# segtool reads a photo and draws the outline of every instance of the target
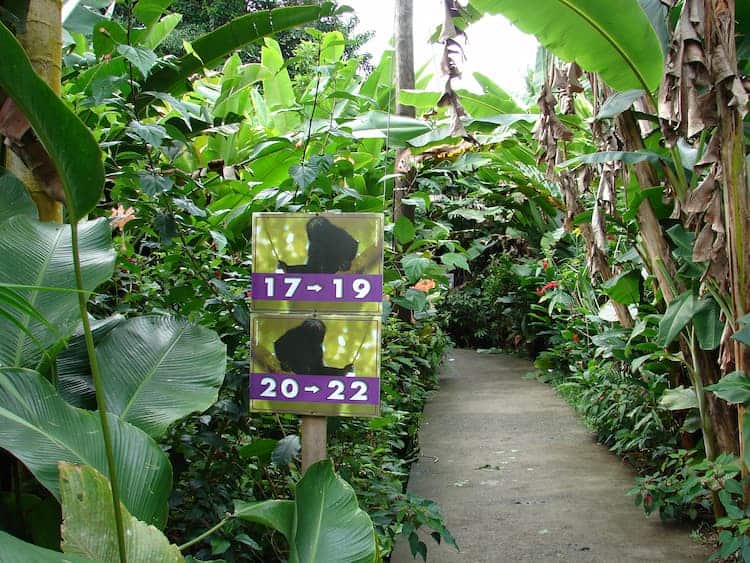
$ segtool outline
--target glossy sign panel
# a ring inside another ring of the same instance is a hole
[[[253,217],[253,257],[252,298],[254,311],[305,311],[327,313],[377,314],[382,309],[383,241],[383,218],[382,214],[360,213],[337,214],[333,213],[306,214],[302,213],[255,213]]]
[[[250,386],[251,410],[257,412],[281,412],[325,416],[375,416],[379,415],[380,379],[380,351],[381,317],[359,315],[355,316],[256,312],[251,319],[252,352]]]

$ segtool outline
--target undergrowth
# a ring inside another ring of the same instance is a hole
[[[335,460],[337,472],[354,487],[361,505],[373,519],[380,551],[387,556],[392,550],[399,535],[404,534],[417,553],[426,554],[428,547],[416,536],[416,530],[424,526],[443,541],[453,544],[454,540],[446,528],[438,504],[405,492],[410,466],[418,457],[417,434],[425,402],[437,385],[437,368],[449,343],[447,336],[432,322],[422,322],[412,325],[392,317],[384,324],[383,337],[381,417],[373,419],[329,418],[329,456]],[[219,520],[230,510],[239,490],[245,501],[290,497],[301,472],[296,457],[299,450],[297,419],[291,415],[247,415],[247,379],[244,360],[238,360],[222,391],[221,399],[206,413],[190,418],[173,429],[166,444],[175,467],[175,489],[173,493],[169,531],[172,541],[185,542]],[[237,521],[232,523],[193,548],[192,555],[202,560],[220,557],[228,562],[283,560],[286,551],[284,539],[265,528]]]

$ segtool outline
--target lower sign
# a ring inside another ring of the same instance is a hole
[[[377,416],[379,412],[380,377],[380,317],[356,317],[336,315],[320,315],[255,313],[252,320],[252,356],[250,386],[251,410],[257,412],[273,412],[328,416]]]
[[[358,404],[377,405],[379,401],[379,378],[351,376],[339,377],[314,375],[304,375],[272,374],[253,373],[250,380],[251,396],[252,400],[297,401],[328,404]]]

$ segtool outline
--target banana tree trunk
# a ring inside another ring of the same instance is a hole
[[[739,329],[737,320],[750,311],[750,197],[746,164],[743,119],[748,110],[748,97],[741,82],[736,53],[735,0],[705,0],[705,42],[709,71],[715,86],[716,104],[718,115],[718,130],[720,149],[720,162],[722,175],[724,216],[732,305],[735,331]],[[735,340],[734,344],[735,368],[750,376],[750,348]],[[742,436],[742,416],[745,410],[741,407],[738,412],[740,417],[739,424],[741,459],[744,459],[744,443],[748,436]]]
[[[16,36],[26,51],[35,70],[50,86],[55,91],[59,93],[61,85],[61,51],[62,39],[61,6],[60,0],[30,0],[24,33]],[[48,185],[44,179],[47,175],[33,172],[15,151],[7,151],[5,166],[25,184],[37,206],[40,220],[62,223],[62,205],[54,195],[56,187]],[[36,167],[26,158],[27,164]]]
[[[638,210],[637,218],[642,238],[650,261],[649,268],[658,281],[659,287],[667,304],[675,298],[673,288],[676,269],[666,237],[649,201],[644,199]],[[623,139],[625,150],[632,151],[644,150],[644,144],[639,127],[631,111],[626,111],[618,117],[618,130]],[[659,185],[656,173],[648,162],[643,162],[632,165],[640,186],[645,188]]]
[[[664,232],[649,202],[645,200],[638,209],[637,220],[649,260],[649,269],[656,278],[666,304],[668,304],[685,289],[676,278],[676,267]],[[734,408],[725,402],[716,399],[710,392],[705,398],[713,432],[705,438],[716,442],[710,445],[710,450],[716,452],[738,452],[738,435]],[[700,379],[704,387],[717,382],[721,376],[720,364],[715,353],[698,349],[692,351],[682,343],[682,355]],[[631,151],[644,150],[644,145],[640,130],[631,111],[626,111],[618,119],[618,129],[624,140],[625,149]],[[633,166],[639,184],[645,187],[659,185],[656,173],[648,162],[641,162]]]

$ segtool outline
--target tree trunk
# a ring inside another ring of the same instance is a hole
[[[650,203],[646,199],[640,206],[637,216],[639,227],[648,255],[649,269],[656,278],[666,304],[668,304],[686,288],[676,278],[676,269],[666,237]],[[719,401],[711,393],[707,393],[708,408],[716,443],[712,449],[724,452],[738,452],[738,438],[734,408],[723,401]],[[700,376],[704,387],[717,382],[722,377],[718,359],[714,353],[699,349],[695,350],[695,362],[692,362],[692,355],[688,347],[683,343],[682,352],[687,364],[695,364],[693,367]],[[626,111],[618,119],[618,129],[623,138],[625,150],[632,151],[643,150],[644,146],[639,127],[631,111]],[[633,165],[639,184],[643,187],[659,185],[656,173],[647,161]]]
[[[747,111],[747,94],[742,98],[744,90],[739,78],[736,50],[735,11],[735,0],[705,0],[705,47],[709,71],[715,88],[717,113],[719,118],[717,134],[720,140],[720,158],[723,193],[724,220],[729,268],[731,299],[734,317],[734,331],[739,329],[737,321],[749,311],[750,286],[750,197],[745,157],[745,145],[743,125],[744,115]],[[734,344],[735,368],[750,376],[750,348],[735,340]],[[741,459],[744,459],[745,440],[749,438],[742,435],[742,419],[745,409],[738,409]],[[744,473],[747,474],[747,468],[743,462]]]
[[[400,92],[405,89],[413,89],[415,84],[413,26],[413,0],[397,0],[396,7],[397,28],[396,33],[396,58],[397,80],[396,85],[397,115],[415,118],[415,107],[402,105],[398,100]],[[395,172],[401,175],[395,180],[393,197],[394,201],[393,214],[395,222],[403,215],[412,220],[414,216],[414,208],[402,202],[413,181],[414,172],[411,160],[411,152],[407,149],[397,150],[395,161]]]
[[[648,200],[644,200],[639,207],[637,218],[642,238],[648,254],[650,271],[656,278],[665,301],[668,305],[676,296],[672,289],[677,269],[672,258],[670,249],[661,227]],[[618,131],[622,137],[625,150],[631,151],[645,150],[639,127],[631,111],[626,111],[618,117]],[[649,162],[641,162],[633,165],[634,171],[641,187],[646,188],[658,185],[657,177]]]
[[[397,80],[396,88],[397,110],[398,115],[402,116],[415,117],[415,108],[411,106],[406,106],[397,101],[401,90],[415,88],[415,82],[413,26],[413,0],[397,0],[396,7],[397,28],[396,33],[396,58]]]
[[[61,86],[61,52],[62,38],[61,5],[59,0],[32,0],[29,4],[25,32],[16,36],[24,48],[35,70],[55,92],[59,93]],[[62,204],[50,196],[42,183],[24,164],[19,157],[11,151],[7,151],[6,164],[7,169],[14,174],[25,184],[37,206],[40,220],[62,223]]]

